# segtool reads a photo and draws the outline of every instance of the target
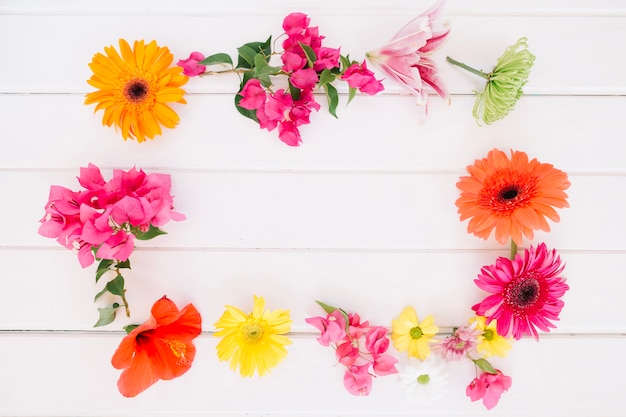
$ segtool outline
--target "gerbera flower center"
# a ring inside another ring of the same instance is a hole
[[[129,81],[124,87],[123,92],[124,96],[129,102],[138,103],[142,102],[147,97],[149,90],[149,86],[147,80],[141,79],[136,78]]]
[[[519,192],[519,190],[517,186],[508,186],[510,187],[503,188],[499,193],[499,199],[504,200],[512,200],[518,196]]]
[[[243,326],[242,331],[243,336],[246,342],[253,344],[261,342],[264,338],[266,332],[264,326],[260,323],[256,322],[252,322],[247,324]]]
[[[505,293],[505,301],[516,310],[524,310],[533,306],[539,300],[541,293],[541,286],[539,280],[534,276],[528,276],[530,277],[525,277],[514,282],[508,287]]]
[[[515,172],[508,170],[499,170],[494,172],[491,176],[485,179],[484,185],[479,194],[479,204],[493,213],[499,216],[510,216],[515,209],[526,206],[532,203],[532,199],[536,193],[537,188],[538,178],[532,174],[519,172]]]
[[[418,339],[422,337],[423,335],[422,329],[419,327],[417,326],[410,329],[410,333],[409,333],[412,339]]]

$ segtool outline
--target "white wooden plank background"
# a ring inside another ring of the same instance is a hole
[[[337,121],[322,108],[302,130],[303,146],[292,149],[240,116],[231,104],[239,82],[233,76],[193,79],[186,85],[188,105],[176,107],[182,123],[150,143],[124,142],[115,130],[101,127],[101,116],[83,104],[91,56],[119,39],[155,39],[182,59],[192,51],[234,53],[240,44],[280,34],[282,19],[289,11],[305,11],[326,38],[325,42],[360,60],[366,51],[382,45],[414,15],[429,7],[429,2],[401,0],[390,3],[382,0],[229,2],[177,1],[36,1],[0,0],[0,192],[4,197],[0,215],[0,416],[350,416],[463,415],[530,416],[623,416],[623,383],[609,381],[626,373],[626,314],[624,308],[626,257],[624,204],[626,187],[626,70],[626,4],[619,0],[513,1],[449,0],[446,10],[452,29],[447,45],[436,56],[441,63],[447,55],[488,70],[506,47],[525,35],[537,60],[524,95],[508,118],[480,128],[472,118],[473,92],[482,81],[443,63],[440,68],[452,94],[450,106],[432,97],[428,122],[420,125],[412,98],[387,81],[385,93],[374,97],[359,96],[345,109],[342,94]],[[376,379],[371,397],[355,399],[345,391],[331,349],[319,347],[303,318],[319,313],[314,298],[355,311],[376,324],[388,325],[405,305],[414,305],[420,314],[434,314],[438,324],[447,329],[464,321],[483,294],[471,282],[482,266],[507,253],[507,248],[468,235],[455,210],[456,182],[469,164],[493,148],[521,150],[570,174],[570,208],[560,211],[562,221],[534,239],[557,248],[567,263],[568,291],[558,329],[537,343],[530,338],[517,342],[510,356],[496,364],[513,378],[513,386],[490,413],[465,397],[465,387],[474,375],[470,365],[454,368],[446,399],[429,408],[406,401],[402,387],[394,376]],[[197,339],[198,353],[192,369],[180,379],[158,383],[133,400],[120,397],[115,385],[119,374],[109,363],[127,320],[121,317],[105,329],[92,329],[96,316],[94,267],[82,270],[73,254],[36,233],[51,183],[77,189],[78,168],[91,162],[99,165],[108,179],[112,168],[140,167],[150,172],[171,173],[176,206],[189,220],[164,227],[170,234],[138,244],[127,279],[133,322],[144,321],[154,300],[166,294],[181,306],[192,301],[202,313],[204,333]],[[294,341],[286,360],[265,378],[242,379],[216,358],[212,326],[228,303],[249,310],[253,293],[265,296],[270,307],[291,309]]]

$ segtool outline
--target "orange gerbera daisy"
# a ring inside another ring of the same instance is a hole
[[[169,380],[180,376],[189,370],[194,359],[196,351],[193,341],[201,332],[201,316],[195,307],[191,303],[179,310],[173,302],[164,296],[154,303],[151,312],[151,317],[143,324],[133,329],[122,341],[112,358],[112,365],[117,369],[123,369],[117,385],[121,394],[127,397],[133,397],[142,392],[160,379]]]
[[[94,73],[87,82],[98,90],[87,94],[85,104],[97,103],[94,113],[103,108],[104,112],[102,121],[104,125],[110,126],[114,124],[121,129],[124,140],[129,138],[142,142],[161,134],[161,125],[172,129],[179,121],[179,115],[167,105],[171,102],[186,103],[183,97],[186,92],[180,88],[189,78],[182,74],[183,69],[177,66],[171,67],[173,56],[167,47],[159,47],[154,40],[145,45],[143,40],[135,42],[132,50],[126,40],[120,38],[119,43],[121,56],[113,46],[105,47],[106,56],[96,52],[89,66]]]
[[[487,239],[495,227],[495,240],[505,244],[510,237],[516,244],[521,244],[523,235],[533,240],[534,230],[550,231],[545,216],[557,223],[560,219],[554,207],[561,208],[570,206],[566,201],[567,195],[564,191],[570,186],[566,173],[555,168],[550,164],[541,163],[534,159],[529,161],[526,153],[519,151],[511,151],[511,160],[502,150],[494,149],[484,159],[476,160],[474,164],[467,167],[470,176],[461,177],[456,186],[461,190],[461,196],[455,201],[461,221],[470,218],[467,230],[480,238]]]

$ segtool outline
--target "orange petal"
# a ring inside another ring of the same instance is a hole
[[[123,371],[118,381],[118,388],[121,394],[126,397],[134,397],[155,383],[159,379],[152,366],[150,358],[147,352],[143,349],[136,353],[131,365],[131,366]]]

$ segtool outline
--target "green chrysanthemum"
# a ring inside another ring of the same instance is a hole
[[[482,121],[488,125],[505,117],[514,107],[517,101],[523,94],[522,88],[527,82],[536,56],[528,51],[527,38],[521,38],[513,45],[508,47],[504,53],[498,60],[496,65],[491,72],[487,73],[470,67],[449,57],[446,59],[451,63],[465,69],[488,80],[482,92],[476,92],[477,98],[472,113],[478,122]]]

